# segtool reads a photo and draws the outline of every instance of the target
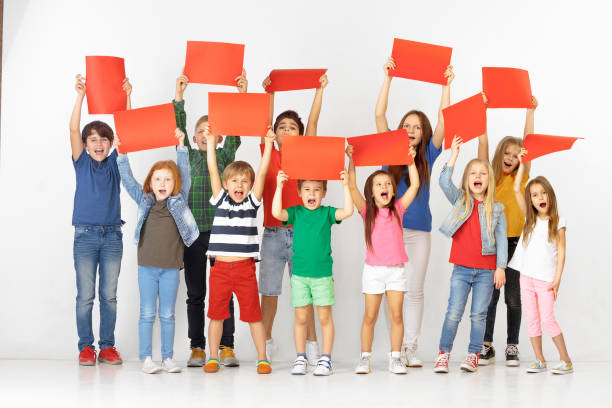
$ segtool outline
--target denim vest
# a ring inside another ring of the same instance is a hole
[[[504,212],[504,205],[498,202],[494,203],[491,225],[494,232],[494,236],[489,235],[487,227],[487,221],[484,215],[484,206],[481,202],[478,207],[482,244],[482,255],[488,255],[497,254],[497,259],[496,264],[498,268],[505,268],[507,264],[508,251],[507,234],[507,224]],[[474,201],[470,195],[468,203],[470,207],[467,215],[463,220],[458,221],[459,216],[463,214],[462,209],[457,210],[461,205],[462,198],[464,193],[463,189],[458,189],[452,182],[453,167],[449,167],[445,165],[441,173],[439,183],[442,190],[448,199],[453,205],[453,209],[443,222],[438,231],[451,238],[455,233],[471,215],[474,207]]]
[[[188,206],[188,195],[191,183],[190,174],[190,167],[188,157],[188,149],[184,146],[177,146],[177,162],[181,176],[182,187],[178,195],[168,197],[167,202],[167,207],[174,219],[180,235],[184,243],[188,248],[199,237],[199,230],[194,217]],[[132,174],[129,163],[128,157],[125,153],[116,158],[122,183],[127,192],[138,203],[137,220],[134,241],[138,244],[142,227],[147,216],[156,199],[153,193],[145,194],[141,184],[136,181]]]

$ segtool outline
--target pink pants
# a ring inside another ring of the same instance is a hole
[[[541,325],[543,325],[547,333],[553,338],[561,334],[561,330],[554,316],[554,292],[548,289],[551,283],[520,274],[520,290],[522,307],[526,319],[528,335],[530,337],[537,337],[542,336],[542,332]]]

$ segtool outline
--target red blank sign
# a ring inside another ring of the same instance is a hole
[[[236,84],[235,78],[242,74],[245,44],[237,44],[214,42],[187,41],[187,46],[184,73],[192,83],[213,84],[235,86]]]
[[[389,75],[393,77],[400,77],[444,85],[448,84],[444,74],[450,62],[453,48],[406,40],[395,38],[391,55],[395,61],[396,69],[389,71]]]
[[[528,150],[528,154],[521,159],[523,163],[528,162],[534,159],[551,153],[570,149],[576,140],[581,139],[576,137],[569,137],[535,134],[528,134],[525,138],[523,143],[526,150]]]
[[[126,94],[122,87],[124,78],[126,78],[124,60],[123,58],[108,56],[86,56],[86,91],[88,110],[89,114],[111,114],[118,111],[122,111],[126,109],[127,100]]]
[[[157,148],[177,145],[178,141],[175,135],[176,124],[173,103],[123,111],[114,113],[115,128],[118,137],[121,143],[118,148],[119,153],[125,153]]]
[[[345,139],[340,137],[284,136],[283,139],[281,155],[281,168],[291,179],[314,180],[340,180],[340,171],[344,170],[344,161]]]
[[[482,67],[483,90],[488,100],[487,108],[533,108],[532,101],[532,95],[528,71],[514,68],[486,67]]]
[[[415,162],[409,153],[410,145],[410,139],[406,129],[402,129],[392,131],[369,135],[348,138],[348,143],[354,147],[353,160],[356,166],[402,165],[409,165]]]
[[[219,93],[209,92],[209,121],[211,128],[211,133],[217,135],[251,136],[264,137],[270,124],[270,95],[266,93]]]
[[[445,138],[444,148],[448,150],[451,146],[454,135],[462,137],[464,143],[485,133],[487,124],[486,111],[486,106],[484,103],[482,95],[479,93],[473,96],[448,107],[443,110]]]
[[[326,73],[328,69],[276,69],[271,71],[269,76],[271,83],[265,88],[266,92],[289,91],[294,90],[311,89],[320,87],[320,77]]]

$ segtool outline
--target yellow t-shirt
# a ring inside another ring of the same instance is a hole
[[[516,174],[503,174],[500,180],[499,184],[497,184],[495,194],[495,199],[504,205],[504,210],[507,222],[507,237],[520,237],[524,224],[525,217],[518,205],[513,189],[514,182]],[[524,193],[529,176],[524,174],[521,187],[522,192]]]

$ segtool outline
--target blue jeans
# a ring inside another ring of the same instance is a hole
[[[152,332],[156,314],[158,299],[159,297],[159,318],[161,326],[161,345],[162,359],[172,358],[175,329],[175,305],[179,283],[179,270],[170,268],[160,268],[138,265],[138,280],[140,296],[140,314],[138,326],[139,334],[139,357],[142,361],[148,357],[152,357]]]
[[[293,254],[292,245],[294,232],[292,228],[278,227],[265,227],[262,239],[261,248],[261,262],[259,268],[259,281],[258,288],[260,293],[266,296],[279,296],[281,293],[285,265],[289,266],[289,274],[291,277],[292,271],[292,262],[291,258]]]
[[[451,352],[458,326],[464,312],[469,294],[472,288],[472,302],[470,315],[471,323],[470,340],[468,353],[480,353],[482,346],[486,323],[487,310],[490,302],[494,286],[494,270],[469,268],[455,265],[451,278],[450,295],[440,341],[439,349],[448,353]]]
[[[76,307],[77,333],[79,337],[78,348],[80,352],[87,346],[94,348],[94,337],[92,329],[92,310],[95,297],[96,279],[97,271],[99,274],[99,299],[100,311],[99,348],[103,349],[114,346],[115,341],[114,334],[116,319],[117,302],[116,298],[117,286],[121,263],[123,248],[121,226],[76,226],[73,247],[74,264],[76,272],[76,284],[77,288]]]

